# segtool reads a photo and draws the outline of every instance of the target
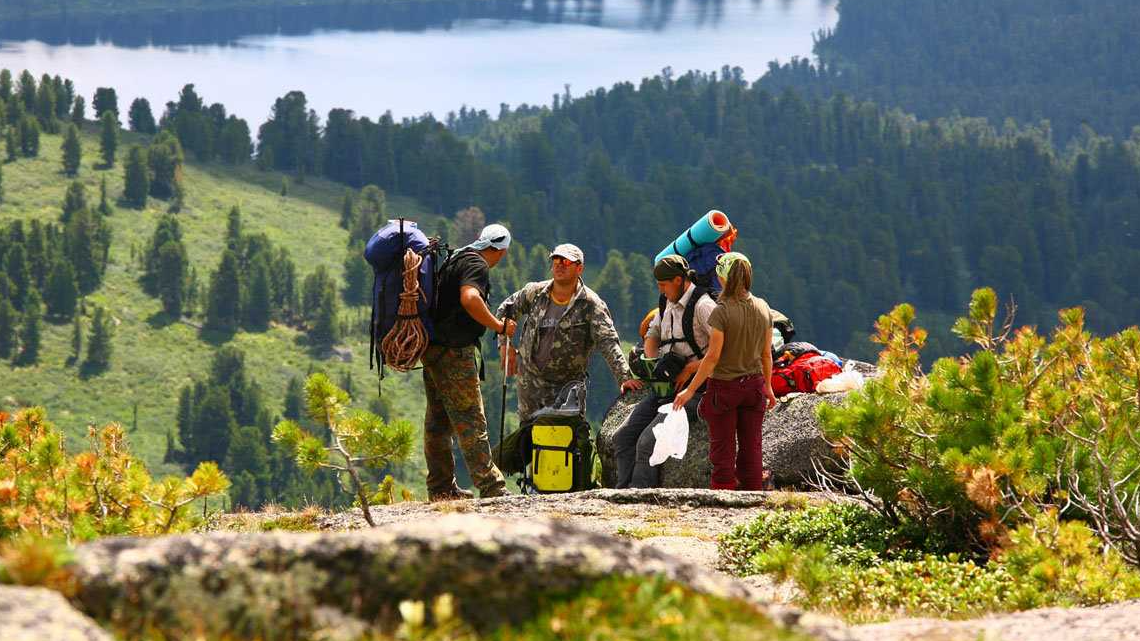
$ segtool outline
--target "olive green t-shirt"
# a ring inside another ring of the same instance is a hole
[[[746,300],[719,300],[709,319],[709,326],[724,333],[724,343],[720,358],[711,376],[719,380],[730,380],[748,375],[762,373],[764,350],[770,349],[770,344],[763,341],[767,331],[772,327],[771,312],[767,303],[762,299],[750,295]]]

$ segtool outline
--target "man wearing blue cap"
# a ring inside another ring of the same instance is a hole
[[[482,498],[506,495],[504,477],[492,460],[476,361],[477,346],[486,328],[511,337],[516,329],[514,321],[497,319],[488,306],[490,291],[489,270],[500,262],[511,242],[510,232],[503,225],[493,224],[484,228],[477,240],[457,251],[443,266],[437,288],[437,300],[433,316],[433,337],[423,357],[423,379],[427,405],[425,414],[424,451],[428,469],[427,487],[430,501],[472,498],[472,493],[458,487],[455,477],[455,464],[451,446],[453,436],[457,439],[469,472]]]

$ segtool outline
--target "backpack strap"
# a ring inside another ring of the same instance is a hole
[[[694,326],[696,306],[702,296],[709,295],[709,289],[694,284],[694,290],[691,294],[682,314],[682,330],[683,338],[662,339],[659,345],[664,346],[683,342],[687,344],[698,359],[703,359],[704,351],[696,341]],[[666,298],[662,294],[659,298],[658,311],[658,317],[663,327],[663,318],[665,310]]]
[[[703,359],[704,355],[704,350],[702,350],[696,340],[694,328],[695,312],[697,304],[702,296],[708,295],[708,289],[694,285],[694,289],[684,310],[682,318],[682,329],[685,342],[687,342],[694,354],[699,359]]]

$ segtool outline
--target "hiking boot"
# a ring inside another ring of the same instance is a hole
[[[483,499],[501,497],[511,495],[504,486],[500,485],[480,491],[480,498]]]
[[[474,499],[474,493],[456,486],[452,488],[441,492],[429,492],[429,502],[435,502],[461,500],[469,500]]]

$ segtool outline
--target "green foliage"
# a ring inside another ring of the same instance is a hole
[[[743,639],[761,641],[803,638],[795,633],[779,628],[753,608],[742,602],[703,595],[659,578],[637,579],[619,577],[603,580],[575,595],[552,601],[533,620],[516,626],[502,628],[488,637],[503,640],[552,641],[556,639],[587,638],[601,641],[673,639]]]
[[[118,106],[117,94],[114,88],[98,87],[94,95],[93,104],[96,120],[101,120],[105,113],[112,112],[117,119],[119,111]]]
[[[1034,523],[1021,526],[1010,534],[1009,543],[985,564],[963,559],[957,554],[931,554],[937,549],[928,542],[916,545],[910,535],[890,525],[886,519],[860,506],[840,504],[809,508],[801,512],[767,512],[720,538],[721,559],[737,575],[764,573],[781,582],[792,581],[799,590],[798,600],[806,607],[833,612],[855,622],[898,616],[971,617],[993,612],[1052,606],[1096,605],[1131,598],[1140,594],[1140,572],[1129,567],[1116,552],[1104,553],[1096,535],[1082,522],[1059,522],[1055,512],[1043,513]]]
[[[21,349],[18,362],[23,365],[31,365],[38,362],[41,347],[42,335],[42,321],[43,309],[42,300],[38,290],[32,288],[29,292],[24,308],[21,329],[19,338]]]
[[[13,354],[16,348],[16,331],[18,319],[18,313],[7,296],[0,295],[0,358],[10,358]]]
[[[112,319],[106,309],[101,306],[97,306],[93,314],[89,337],[87,343],[87,352],[84,367],[91,372],[102,372],[109,367],[113,351],[112,340],[113,330]]]
[[[74,272],[70,263],[64,260],[56,260],[49,275],[45,291],[47,308],[49,314],[58,318],[66,319],[72,317],[75,312],[79,294]]]
[[[199,521],[187,508],[194,501],[226,491],[229,481],[213,464],[203,464],[188,478],[169,477],[156,481],[130,452],[121,427],[114,423],[101,428],[90,427],[88,435],[90,450],[75,454],[67,453],[62,434],[48,421],[43,408],[30,408],[13,415],[0,414],[0,538],[28,531],[41,535],[61,534],[72,540],[87,540],[103,534],[154,534],[188,530]]]
[[[718,545],[722,561],[726,568],[737,574],[748,574],[756,556],[775,543],[796,547],[823,545],[836,563],[861,567],[870,567],[885,559],[914,560],[924,548],[934,549],[932,544],[920,538],[923,533],[917,532],[904,533],[885,518],[864,506],[852,502],[818,507],[809,507],[803,510],[769,511],[761,514],[753,521],[737,527],[719,539]]]
[[[86,102],[84,96],[76,96],[72,108],[70,116],[72,123],[78,126],[83,124],[86,118]]]
[[[150,195],[162,199],[169,199],[177,196],[182,191],[182,180],[184,156],[182,147],[177,137],[164,129],[155,137],[148,149],[147,156],[147,161],[150,171]]]
[[[70,176],[76,176],[80,168],[82,152],[78,130],[74,124],[70,124],[66,127],[64,140],[62,145],[64,173]]]
[[[38,122],[34,117],[29,115],[24,117],[19,123],[19,147],[23,156],[28,157],[35,157],[39,155],[40,141],[40,126]]]
[[[134,99],[131,104],[128,115],[128,121],[130,130],[134,132],[153,135],[157,130],[155,119],[153,115],[149,101],[145,98],[139,98]]]
[[[110,169],[115,163],[115,159],[119,141],[119,125],[117,114],[112,111],[105,111],[100,118],[100,153],[105,167]]]
[[[150,192],[150,175],[148,167],[148,155],[146,150],[137,144],[130,149],[124,175],[124,186],[123,197],[125,202],[130,206],[140,209],[146,206],[147,198]]]
[[[388,465],[405,461],[411,455],[414,429],[407,421],[398,421],[388,424],[372,413],[348,408],[350,399],[347,393],[335,385],[326,375],[317,373],[308,377],[305,384],[305,398],[308,417],[329,430],[330,444],[326,446],[323,440],[307,432],[294,420],[285,420],[278,423],[273,431],[273,441],[290,453],[302,469],[311,473],[323,468],[346,474],[349,478],[352,492],[362,508],[365,519],[370,525],[374,525],[369,508],[369,496],[376,492],[368,487],[361,474],[365,467],[381,469]]]
[[[1068,509],[1071,515],[1091,518],[1110,543],[1130,560],[1136,559],[1137,540],[1127,534],[1138,516],[1111,507],[1139,490],[1134,471],[1140,469],[1140,448],[1126,434],[1140,418],[1140,402],[1132,391],[1140,371],[1140,332],[1132,329],[1104,339],[1092,339],[1084,330],[1081,309],[1062,310],[1051,341],[1030,328],[1012,330],[1012,320],[996,324],[997,298],[991,289],[975,291],[967,316],[955,322],[954,332],[977,348],[970,356],[938,360],[928,375],[916,366],[926,332],[911,328],[913,309],[904,305],[879,319],[875,340],[885,346],[878,363],[883,376],[850,395],[843,406],[820,406],[820,417],[826,435],[837,443],[852,465],[845,481],[875,494],[879,510],[894,523],[913,523],[957,539],[960,549],[991,550],[1002,546],[1009,530],[1052,508]]]

